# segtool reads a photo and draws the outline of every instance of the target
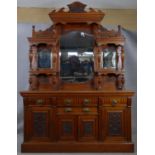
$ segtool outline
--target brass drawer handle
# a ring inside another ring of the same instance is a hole
[[[113,99],[112,102],[112,106],[114,106],[119,102],[115,99]]]
[[[65,99],[64,102],[66,105],[71,105],[72,101],[71,99]]]
[[[64,111],[67,112],[72,112],[72,108],[65,108]]]
[[[88,99],[84,99],[83,101],[84,105],[86,105],[90,104],[90,100]]]
[[[83,112],[90,112],[90,109],[88,108],[83,108]]]
[[[36,102],[37,105],[41,105],[45,102],[41,99],[38,99]]]

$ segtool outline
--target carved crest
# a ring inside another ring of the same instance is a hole
[[[66,10],[64,7],[58,10],[54,10],[49,13],[49,15],[51,19],[54,23],[96,23],[100,22],[103,18],[105,14],[102,11],[91,8],[88,8],[87,11],[85,9],[87,5],[80,2],[74,2],[72,3],[67,5],[69,9],[70,10]]]
[[[70,13],[71,12],[79,13],[82,12],[86,12],[84,10],[86,6],[86,5],[82,3],[77,1],[78,2],[74,2],[66,6],[70,7],[69,8]]]

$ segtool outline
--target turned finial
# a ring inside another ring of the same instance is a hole
[[[35,31],[35,25],[33,25],[32,28],[32,37],[34,35]]]
[[[32,26],[32,31],[35,31],[35,25]]]
[[[118,25],[118,33],[122,34],[121,33],[121,25]]]

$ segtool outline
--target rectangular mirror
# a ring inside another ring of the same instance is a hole
[[[47,47],[46,44],[39,44],[38,47],[38,68],[52,68],[52,53],[50,47]]]
[[[101,62],[100,67],[106,69],[111,68],[116,69],[116,47],[113,45],[109,45],[106,47],[102,48],[101,55]]]
[[[87,34],[83,32],[75,31],[62,35],[60,42],[61,47],[60,45],[60,70],[61,78],[63,81],[70,82],[85,82],[90,80],[93,78],[94,68],[94,52],[93,54],[94,39],[91,34]]]

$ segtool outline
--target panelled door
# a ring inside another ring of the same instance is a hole
[[[25,109],[25,123],[24,127],[25,137],[24,136],[25,141],[52,141],[53,139],[53,133],[54,135],[53,128],[54,122],[52,118],[53,118],[52,108],[44,107],[28,107],[26,108]]]

